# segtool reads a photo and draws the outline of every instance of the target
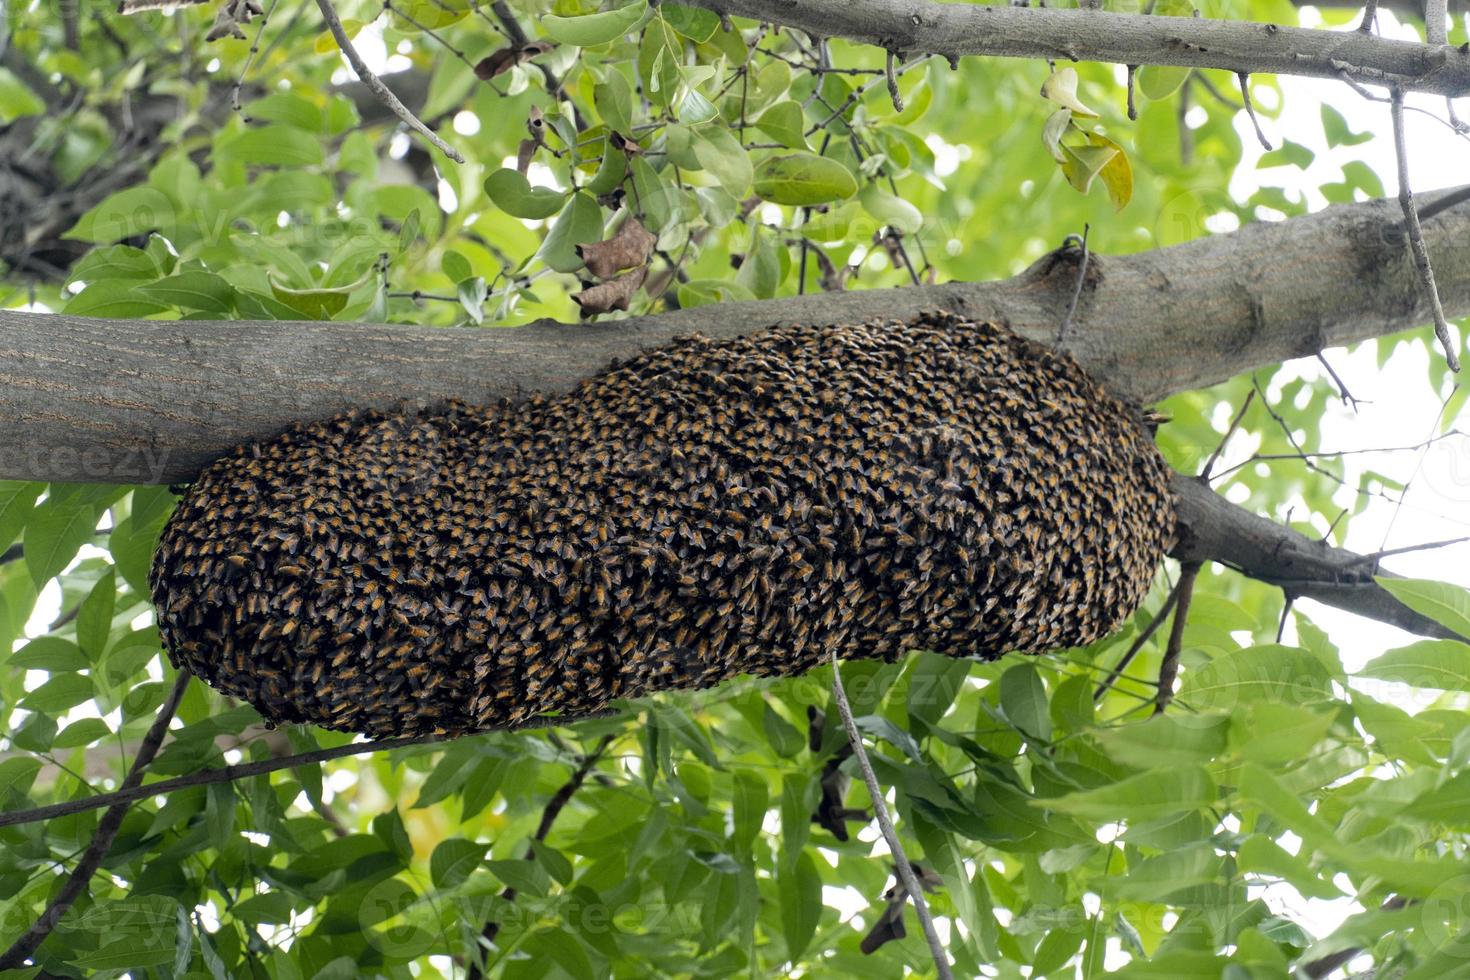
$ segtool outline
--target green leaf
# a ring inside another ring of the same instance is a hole
[[[881,189],[875,184],[870,183],[863,188],[859,195],[859,200],[866,211],[883,224],[908,234],[913,234],[920,230],[923,220],[921,212],[911,203]]]
[[[357,288],[356,284],[347,287],[295,289],[280,284],[272,277],[268,277],[272,293],[277,301],[309,320],[329,320],[345,308],[353,291]]]
[[[1231,720],[1228,714],[1212,712],[1196,714],[1171,713],[1155,716],[1143,722],[1116,726],[1098,731],[1097,736],[1099,744],[1108,755],[1119,762],[1134,768],[1150,768],[1169,765],[1189,766],[1207,763],[1226,751]]]
[[[1373,139],[1372,132],[1353,132],[1345,117],[1337,110],[1324,101],[1320,107],[1321,121],[1326,142],[1329,147],[1356,145]]]
[[[1145,98],[1156,101],[1168,98],[1181,86],[1192,70],[1186,67],[1151,65],[1144,65],[1135,73],[1135,82],[1137,89]]]
[[[570,273],[582,268],[584,263],[576,251],[576,246],[603,240],[603,219],[601,209],[591,196],[579,192],[573,196],[569,204],[556,219],[538,253],[539,257],[549,266],[559,272]]]
[[[613,10],[573,17],[547,15],[541,18],[541,24],[548,36],[561,43],[582,47],[594,46],[610,42],[636,29],[649,13],[646,0],[636,0],[629,5]]]
[[[152,230],[173,227],[178,221],[177,208],[170,198],[158,189],[150,186],[138,186],[128,188],[110,195],[83,215],[64,237],[104,244],[138,236]]]
[[[188,270],[155,282],[134,287],[134,293],[145,298],[176,307],[182,310],[194,310],[229,315],[234,309],[235,288],[228,281],[213,273],[201,270]]]
[[[275,91],[268,95],[244,104],[243,109],[245,117],[255,121],[284,123],[315,133],[325,132],[325,120],[322,110],[309,99],[290,91]]]
[[[73,266],[68,277],[68,282],[80,281],[89,283],[104,280],[141,280],[152,281],[161,274],[152,256],[145,250],[126,245],[115,245],[107,247],[94,249]]]
[[[441,269],[452,282],[458,283],[473,276],[473,269],[468,259],[457,251],[447,250],[441,258]]]
[[[444,840],[435,847],[430,859],[430,875],[435,887],[441,890],[453,889],[462,883],[483,863],[488,845],[463,838],[455,837]]]
[[[912,657],[909,672],[906,705],[909,715],[928,725],[934,725],[946,714],[970,673],[972,664],[969,660],[954,658],[932,653],[919,653]]]
[[[720,16],[709,10],[664,2],[660,7],[660,12],[665,21],[678,32],[697,43],[703,43],[709,40],[720,27]]]
[[[756,127],[787,148],[806,151],[808,146],[804,135],[805,127],[805,117],[800,105],[788,99],[777,102],[766,109],[755,122]]]
[[[1404,683],[1414,687],[1470,693],[1470,645],[1452,640],[1424,640],[1399,649],[1388,651],[1367,664],[1357,676]]]
[[[94,664],[99,660],[107,642],[111,627],[116,598],[116,578],[114,572],[110,567],[99,580],[79,607],[76,628],[78,646]]]
[[[1319,659],[1304,649],[1277,645],[1261,645],[1218,656],[1202,667],[1187,672],[1178,695],[1180,701],[1196,709],[1215,708],[1231,710],[1251,701],[1278,701],[1296,704],[1317,704],[1334,700],[1329,672]]]
[[[1033,805],[1097,821],[1129,820],[1139,822],[1197,809],[1212,804],[1217,798],[1216,785],[1202,766],[1178,766],[1152,770],[1094,789],[1076,792],[1060,797],[1034,801]]]
[[[813,215],[798,229],[804,237],[817,241],[839,241],[848,237],[854,219],[858,217],[860,209],[858,202],[848,202],[834,209]]]
[[[10,481],[0,481],[0,550],[7,548],[25,526],[34,510],[34,502],[45,488],[45,483]]]
[[[550,877],[542,866],[534,862],[521,860],[491,860],[486,863],[486,868],[505,885],[535,897],[544,897],[550,888]]]
[[[524,175],[515,170],[503,168],[496,171],[486,178],[484,185],[487,194],[495,205],[507,213],[523,219],[545,219],[562,210],[568,196],[563,192],[552,189],[532,186]]]
[[[1015,728],[1029,739],[1046,742],[1051,740],[1051,723],[1046,689],[1035,666],[1027,661],[1008,668],[1002,675],[999,684],[1000,704],[1007,718]]]
[[[1374,580],[1407,606],[1470,641],[1470,590],[1446,583],[1429,580],[1409,579],[1380,576]]]
[[[25,116],[42,114],[46,109],[44,101],[39,97],[9,69],[0,68],[0,125],[8,125],[18,118]]]
[[[770,156],[755,169],[755,193],[765,200],[784,205],[811,206],[854,197],[858,190],[857,182],[848,168],[836,160],[807,152]]]
[[[548,964],[554,964],[575,980],[597,980],[598,973],[594,968],[582,942],[577,936],[557,926],[548,926],[534,932],[522,942],[522,948],[535,959]]]
[[[755,300],[755,296],[742,285],[731,281],[704,279],[681,284],[678,288],[678,295],[681,308],[692,308],[704,305]]]
[[[737,770],[734,774],[732,847],[739,852],[748,852],[752,841],[759,832],[769,804],[769,793],[765,780],[755,773],[745,770]]]
[[[773,709],[769,703],[763,702],[762,724],[767,740],[777,755],[783,758],[791,758],[798,754],[805,745],[805,740],[799,732]]]
[[[746,150],[729,130],[718,127],[705,127],[695,132],[693,144],[694,153],[702,166],[716,177],[725,191],[736,198],[743,198],[750,186],[753,176],[753,168]]]
[[[74,558],[82,546],[91,540],[95,533],[100,516],[95,506],[89,502],[70,503],[56,500],[53,495],[36,507],[26,527],[25,540],[25,559],[33,581],[38,588],[61,572]]]
[[[1313,162],[1315,155],[1308,147],[1284,139],[1281,146],[1263,154],[1257,162],[1257,169],[1263,169],[1276,166],[1292,166],[1305,170]]]
[[[631,137],[633,128],[632,115],[633,98],[631,89],[626,79],[616,68],[610,67],[604,74],[603,80],[594,86],[594,104],[605,125],[614,132]]]
[[[66,303],[61,312],[68,315],[128,319],[137,319],[164,312],[167,306],[140,296],[135,290],[135,283],[124,280],[94,282]]]
[[[52,748],[62,750],[90,745],[110,736],[112,732],[107,723],[97,718],[84,718],[67,725],[52,741]]]
[[[91,699],[94,693],[91,678],[74,673],[68,673],[55,676],[24,696],[19,703],[20,708],[51,716],[58,715],[75,706]]]
[[[777,867],[776,878],[781,914],[781,924],[787,948],[786,957],[795,963],[809,944],[819,923],[823,909],[822,881],[815,862],[809,853],[802,849],[793,860],[784,860]]]
[[[251,128],[217,139],[214,145],[215,156],[237,160],[246,164],[289,167],[308,167],[321,165],[324,161],[324,143],[320,136],[289,125],[273,124]]]
[[[75,643],[64,638],[52,635],[43,635],[30,640],[8,658],[7,664],[16,669],[39,670],[55,673],[82,670],[90,666],[90,660]]]

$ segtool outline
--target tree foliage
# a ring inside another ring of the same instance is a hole
[[[528,321],[1013,274],[1086,225],[1093,250],[1117,253],[1167,246],[1231,225],[1305,212],[1295,177],[1236,198],[1229,188],[1243,155],[1228,75],[1143,68],[1131,120],[1120,69],[995,60],[894,59],[891,93],[885,52],[665,4],[473,4],[460,0],[343,4],[344,27],[365,50],[380,39],[389,82],[468,159],[457,166],[411,137],[349,78],[311,3],[281,0],[238,41],[204,42],[213,9],[124,17],[83,7],[73,48],[54,12],[12,10],[0,114],[63,184],[96,197],[57,240],[79,247],[11,252],[6,303],[106,317],[411,322],[484,329]],[[938,880],[930,898],[961,976],[1276,977],[1349,948],[1412,977],[1456,976],[1470,955],[1470,876],[1463,865],[1470,810],[1470,649],[1452,640],[1414,642],[1350,673],[1329,637],[1275,588],[1207,568],[1188,608],[1179,691],[1166,713],[1152,713],[1167,627],[1147,637],[1180,571],[1171,565],[1125,631],[1084,649],[983,663],[917,653],[899,664],[849,663],[842,672],[909,853]],[[36,954],[50,974],[203,977],[899,976],[932,968],[918,928],[865,956],[858,947],[883,914],[891,866],[869,823],[823,668],[805,677],[651,699],[567,728],[484,735],[182,788],[132,805],[100,873]],[[174,498],[166,487],[1,483],[0,504],[0,814],[86,797],[116,785],[173,683],[146,600],[148,562]],[[1284,370],[1170,398],[1159,444],[1177,469],[1196,473],[1250,393],[1260,392],[1238,435],[1264,456],[1315,453],[1338,394],[1331,382]],[[1233,469],[1215,484],[1234,498],[1335,542],[1374,499],[1404,490],[1396,477],[1326,458]],[[347,737],[302,726],[267,732],[256,714],[193,683],[148,780],[344,745]],[[0,826],[0,941],[29,928],[97,828],[99,810]],[[1388,583],[1412,608],[1470,635],[1470,594],[1411,579]],[[1356,159],[1317,191],[1332,203],[1383,195],[1382,179]],[[1281,0],[1246,0],[1204,13],[1293,25],[1298,11]],[[1317,932],[1292,912],[1308,899],[1356,902],[1339,928]],[[1289,139],[1260,160],[1268,175],[1311,164],[1311,150]],[[1324,105],[1322,135],[1335,148],[1367,139]],[[1448,397],[1441,428],[1451,429],[1464,401],[1437,366],[1427,382]],[[1433,341],[1427,334],[1379,344],[1380,358]],[[1420,710],[1405,712],[1390,684],[1413,686]],[[1137,640],[1142,644],[1115,683],[1102,682]],[[1187,2],[1163,2],[1156,14],[1189,14]]]

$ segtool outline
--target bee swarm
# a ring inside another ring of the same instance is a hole
[[[1117,628],[1142,600],[1175,526],[1165,464],[1133,414],[1090,381],[1072,360],[994,326],[939,312],[908,322],[783,327],[728,342],[689,337],[612,367],[566,394],[480,408],[457,404],[418,414],[361,413],[301,426],[215,462],[188,491],[165,529],[153,570],[153,596],[170,659],[273,719],[378,735],[461,733],[520,724],[548,710],[573,718],[657,690],[706,687],[737,675],[797,675],[831,656],[894,658],[911,649],[987,657],[1085,644]]]

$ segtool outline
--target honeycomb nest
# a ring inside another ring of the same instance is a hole
[[[360,413],[296,427],[273,440],[241,448],[209,467],[186,493],[163,533],[151,585],[169,658],[276,722],[302,722],[374,735],[453,734],[515,726],[550,711],[572,719],[657,690],[706,687],[737,675],[797,675],[831,656],[892,659],[911,649],[987,657],[1085,644],[1114,630],[1137,608],[1174,533],[1167,469],[1135,413],[1106,394],[1071,360],[991,324],[936,313],[907,322],[782,327],[732,341],[690,337],[613,366],[565,395],[480,407],[457,404],[418,414]]]

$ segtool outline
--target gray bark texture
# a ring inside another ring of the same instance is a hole
[[[357,408],[412,409],[454,398],[477,403],[568,390],[612,361],[693,332],[728,338],[787,322],[853,322],[943,309],[1001,323],[1033,339],[1066,348],[1090,374],[1119,396],[1139,404],[1219,382],[1253,368],[1421,325],[1429,314],[1393,201],[1330,207],[1321,213],[1132,256],[1091,256],[1077,311],[1065,339],[1055,336],[1076,287],[1078,254],[1063,248],[1010,280],[808,296],[715,306],[588,325],[541,321],[521,327],[464,330],[327,322],[237,322],[109,320],[0,311],[0,479],[161,483],[190,481],[200,468],[240,443],[271,437],[289,425]],[[1195,479],[1176,479],[1182,560],[1216,560],[1286,590],[1428,635],[1446,635],[1372,582],[1376,561],[1316,543],[1220,499]],[[1442,302],[1450,316],[1470,314],[1470,207],[1463,189],[1423,195],[1426,240],[1439,274]]]
[[[1337,78],[1344,75],[1364,84],[1398,84],[1407,91],[1422,91],[1454,97],[1470,93],[1470,52],[1452,47],[1389,39],[1350,30],[1335,31],[1295,28],[1261,23],[1106,12],[1094,10],[928,2],[916,0],[690,0],[695,5],[717,12],[797,28],[819,37],[838,37],[908,54],[937,54],[951,59],[971,55],[1223,69],[1236,73],[1264,73]]]

